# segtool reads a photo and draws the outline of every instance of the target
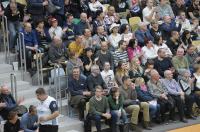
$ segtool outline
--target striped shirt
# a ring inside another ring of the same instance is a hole
[[[114,59],[114,63],[116,67],[117,66],[119,61],[128,62],[129,58],[128,60],[128,55],[126,50],[122,52],[118,50],[116,50],[113,55]]]

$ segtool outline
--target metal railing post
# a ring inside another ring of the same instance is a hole
[[[38,49],[36,51],[36,63],[38,78],[38,85],[42,85],[43,87],[43,81],[44,83],[43,78],[42,64],[42,58],[41,51],[42,50]]]
[[[60,66],[57,64],[55,64],[54,69],[54,81],[56,92],[56,98],[57,102],[61,103],[60,104],[59,112],[62,113],[62,100],[61,93],[60,78]],[[56,74],[56,69],[58,69],[58,77]]]
[[[25,74],[27,70],[26,65],[26,49],[24,41],[24,34],[23,33],[19,33],[18,40],[19,47],[18,45],[19,49],[20,59],[21,67],[21,71],[23,80],[25,80]]]
[[[9,46],[10,48],[9,43],[9,35],[8,35],[9,33],[8,28],[8,24],[7,17],[6,16],[2,16],[2,23],[3,35],[3,39],[5,54],[5,62],[10,64],[10,49]]]
[[[17,83],[16,76],[12,73],[10,74],[11,88],[11,93],[15,99],[16,101],[18,97],[17,96]]]

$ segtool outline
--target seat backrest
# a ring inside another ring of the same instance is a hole
[[[138,25],[141,21],[140,17],[132,17],[130,18],[129,19],[129,23],[133,32],[137,30],[139,26]]]

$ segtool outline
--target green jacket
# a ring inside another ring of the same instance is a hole
[[[110,95],[108,98],[108,102],[111,110],[118,110],[122,108],[123,108],[123,104],[124,100],[123,96],[120,95],[119,98],[119,102],[120,103],[116,104],[116,100]]]
[[[110,111],[108,101],[106,97],[104,96],[101,97],[103,98],[99,101],[97,100],[95,96],[93,96],[89,101],[89,113],[92,114],[102,115],[104,113],[109,113]]]

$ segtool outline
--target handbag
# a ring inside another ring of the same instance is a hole
[[[48,0],[47,11],[51,14],[52,14],[60,10],[61,8],[61,7],[53,4],[51,0]]]

